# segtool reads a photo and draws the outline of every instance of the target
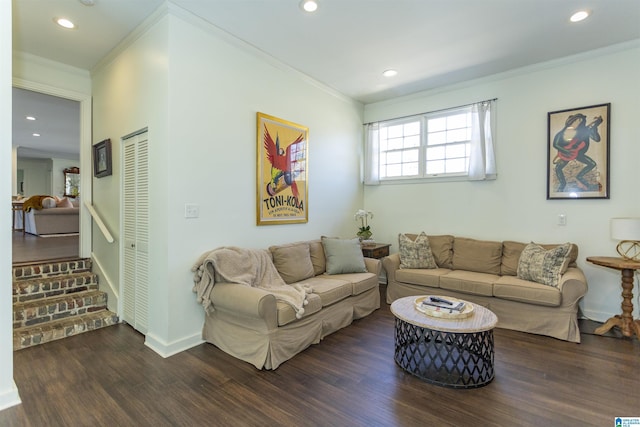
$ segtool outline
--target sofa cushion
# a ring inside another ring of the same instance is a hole
[[[400,269],[404,269],[408,268],[415,269],[420,269],[424,268],[431,269],[437,268],[437,265],[429,244],[429,240],[426,234],[423,232],[414,239],[411,239],[402,233],[398,235],[399,243]]]
[[[320,239],[309,242],[309,248],[311,261],[314,269],[314,275],[318,275],[324,273],[326,270],[326,261],[323,247]]]
[[[545,285],[557,287],[561,275],[567,270],[569,262],[569,257],[571,249],[571,244],[567,243],[548,250],[534,243],[530,243],[524,249],[521,254],[518,265],[517,274],[518,278],[537,282]]]
[[[344,280],[351,283],[352,289],[352,295],[358,295],[364,292],[379,286],[379,279],[377,275],[369,272],[365,273],[356,273],[342,274],[338,277],[339,276],[331,276],[337,279]]]
[[[440,277],[440,288],[456,291],[463,293],[488,296],[493,296],[493,283],[499,279],[499,276],[492,274],[475,272],[460,270],[455,270]]]
[[[72,203],[67,197],[63,197],[63,198],[56,202],[56,207],[63,208],[70,208],[74,207]]]
[[[47,197],[42,199],[42,205],[43,209],[48,209],[57,207],[55,199],[51,197]]]
[[[356,273],[367,272],[361,247],[360,242],[358,238],[350,239],[343,239],[322,237],[322,243],[326,259],[326,274]]]
[[[501,271],[502,247],[502,242],[487,241],[455,237],[453,245],[453,269],[499,275]]]
[[[279,301],[277,304],[277,318],[278,326],[283,326],[288,324],[297,320],[295,309],[289,304]],[[308,294],[307,299],[308,303],[304,307],[304,313],[302,319],[317,312],[322,309],[322,302],[320,296],[315,294]]]
[[[298,282],[314,276],[314,269],[311,260],[308,242],[298,242],[294,243],[274,246],[269,247],[273,260],[275,266],[283,280],[288,284]]]
[[[314,277],[304,281],[313,288],[313,293],[319,296],[322,302],[322,306],[325,307],[348,297],[352,295],[353,288],[351,283],[345,280],[335,278],[326,274]]]
[[[534,282],[523,280],[513,276],[502,276],[495,282],[493,287],[494,297],[509,300],[521,302],[530,304],[548,306],[559,306],[562,301],[562,295],[558,288],[545,285]]]
[[[527,243],[509,241],[505,241],[503,244],[503,252],[501,268],[501,275],[507,275],[516,276],[520,256],[522,252],[527,245]],[[578,248],[576,244],[571,244],[571,248],[569,256],[569,267],[577,267]],[[553,249],[561,244],[541,244],[539,245],[546,249]]]
[[[437,268],[435,269],[410,269],[396,270],[395,275],[395,279],[399,282],[430,287],[440,287],[440,278],[441,276],[450,272],[452,270],[441,268]]]

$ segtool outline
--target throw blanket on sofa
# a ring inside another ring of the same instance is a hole
[[[35,195],[30,197],[24,202],[23,207],[23,211],[28,212],[32,209],[40,210],[44,208],[43,207],[42,201],[46,198],[51,196],[46,195]]]
[[[284,282],[275,267],[268,250],[250,249],[245,249],[237,247],[221,247],[203,254],[192,268],[194,275],[194,285],[193,290],[197,295],[198,302],[202,304],[206,311],[213,308],[210,296],[216,281],[223,282],[235,283],[247,286],[262,288],[273,294],[278,301],[284,302],[292,306],[296,312],[296,317],[301,318],[305,312],[303,306],[307,304],[307,293],[312,293],[312,288],[308,285],[297,284],[289,285]]]

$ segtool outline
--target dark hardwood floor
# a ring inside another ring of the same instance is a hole
[[[45,237],[41,237],[29,234],[24,234],[20,231],[12,231],[12,260],[13,264],[25,263],[53,259],[77,257],[79,252],[79,236]]]
[[[402,371],[394,362],[394,318],[384,303],[380,310],[323,340],[272,371],[258,371],[253,366],[235,359],[209,344],[203,344],[164,360],[143,344],[144,337],[124,324],[14,352],[14,376],[23,404],[0,412],[0,426],[410,426],[613,426],[615,416],[640,416],[640,341],[583,334],[581,345],[546,337],[499,329],[495,330],[495,380],[486,387],[468,390],[449,389],[428,384]]]

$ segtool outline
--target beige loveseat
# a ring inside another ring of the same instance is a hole
[[[378,277],[381,267],[381,261],[362,257],[358,240],[324,239],[272,246],[267,250],[245,250],[233,247],[219,248],[202,255],[194,266],[194,290],[206,311],[203,329],[203,339],[235,357],[250,363],[259,369],[275,369],[282,363],[332,333],[371,313],[380,307]],[[304,289],[304,306],[297,308],[277,292]],[[230,280],[229,275],[236,276],[235,280]]]
[[[498,316],[498,327],[544,335],[579,343],[580,337],[577,320],[578,303],[587,291],[586,278],[575,262],[578,254],[578,247],[573,243],[567,251],[565,262],[553,284],[545,284],[519,277],[535,264],[520,262],[521,255],[528,244],[509,241],[502,242],[477,240],[446,235],[428,236],[428,245],[435,261],[434,268],[401,268],[401,254],[395,253],[382,260],[388,281],[386,297],[388,303],[405,296],[422,295],[437,295],[450,296],[479,304],[492,310]],[[400,235],[400,239],[407,237],[415,244],[417,234]],[[546,249],[558,248],[560,245],[541,245]],[[538,249],[539,255],[549,258],[549,250],[546,255]],[[527,248],[527,262],[531,259]]]
[[[42,235],[79,233],[79,207],[73,207],[57,207],[39,210],[33,209],[25,213],[25,232],[40,236]]]

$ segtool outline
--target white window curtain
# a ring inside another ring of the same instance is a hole
[[[380,185],[379,174],[379,123],[371,123],[366,125],[365,126],[365,150],[364,173],[364,185]]]
[[[494,145],[495,138],[494,133],[495,126],[492,126],[493,117],[495,117],[495,100],[491,100],[472,105],[472,133],[470,147],[470,154],[468,176],[469,180],[491,180],[496,179],[496,169]]]

